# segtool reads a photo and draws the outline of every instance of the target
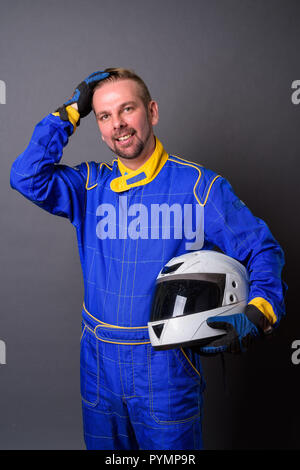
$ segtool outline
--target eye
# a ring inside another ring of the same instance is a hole
[[[104,121],[108,119],[109,115],[108,117],[108,114],[103,114],[105,115],[102,115],[98,118],[100,121]]]
[[[124,111],[128,112],[132,110],[134,108],[131,106],[126,106],[124,109]]]

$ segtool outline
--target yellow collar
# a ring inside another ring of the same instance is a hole
[[[162,144],[156,136],[156,143],[155,150],[149,159],[140,167],[136,170],[128,169],[118,158],[118,167],[120,171],[122,176],[118,177],[111,181],[110,185],[111,189],[115,192],[120,192],[125,191],[133,187],[144,185],[148,183],[154,179],[160,171],[167,160],[168,159],[168,155],[165,151]]]

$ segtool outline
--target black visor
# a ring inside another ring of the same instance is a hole
[[[151,321],[165,320],[173,317],[192,314],[209,310],[220,307],[222,304],[224,294],[225,282],[225,274],[212,274],[198,274],[193,276],[189,275],[188,278],[181,276],[177,278],[174,276],[169,279],[164,278],[157,283],[151,313]]]

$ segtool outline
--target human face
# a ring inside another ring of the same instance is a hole
[[[116,81],[107,82],[95,91],[93,98],[93,106],[97,121],[103,140],[114,153],[118,155],[121,159],[125,159],[127,164],[131,161],[131,167],[141,164],[150,157],[154,150],[155,146],[155,141],[152,126],[158,122],[158,109],[156,101],[151,101],[146,107],[140,95],[139,85],[134,80],[128,79],[121,79]]]

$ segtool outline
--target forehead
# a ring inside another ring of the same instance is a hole
[[[122,103],[131,101],[140,102],[142,101],[141,96],[141,92],[138,83],[133,80],[129,79],[122,79],[114,81],[107,81],[100,87],[95,91],[93,98],[93,104],[96,112],[97,112],[122,105]]]

